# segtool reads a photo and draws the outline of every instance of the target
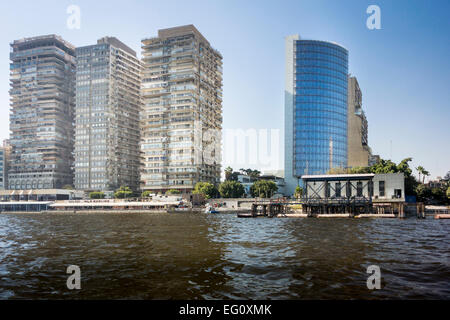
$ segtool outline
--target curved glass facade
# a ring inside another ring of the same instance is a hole
[[[348,51],[339,45],[323,41],[305,40],[296,40],[294,46],[294,126],[293,130],[294,140],[294,175],[298,177],[305,174],[322,174],[327,172],[331,167],[347,167],[347,123]]]

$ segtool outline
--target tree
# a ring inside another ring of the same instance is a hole
[[[72,185],[66,184],[68,185],[64,185],[63,188],[64,189],[69,190],[73,190],[74,189]]]
[[[418,201],[423,202],[429,200],[432,196],[431,189],[426,186],[423,184],[418,184],[415,189],[415,193]]]
[[[213,198],[217,196],[217,188],[212,184],[208,182],[198,182],[195,186],[193,192],[191,193],[196,194],[202,194],[205,198],[206,199]]]
[[[373,165],[370,169],[371,173],[379,174],[386,173],[394,173],[398,172],[398,168],[396,164],[390,160],[388,160],[380,159],[380,161]],[[403,160],[404,161],[408,159]]]
[[[420,177],[422,174],[422,183],[424,183],[425,177],[430,175],[430,173],[421,166],[419,166],[415,169],[418,171],[419,175],[419,180],[420,182]]]
[[[261,173],[260,171],[255,169],[255,170],[248,168],[250,169],[245,169],[241,168],[240,170],[242,174],[245,174],[250,177],[252,181],[258,180],[257,179]]]
[[[181,192],[179,190],[175,189],[170,189],[166,191],[166,195],[175,194],[180,194]]]
[[[375,164],[369,167],[356,167],[344,169],[342,168],[334,168],[328,172],[328,174],[347,173],[372,173],[376,174],[391,173],[396,173],[400,172],[404,174],[405,180],[405,193],[408,195],[417,195],[416,191],[418,184],[416,178],[412,175],[412,171],[409,166],[409,162],[413,160],[411,157],[402,160],[398,165],[390,160],[381,159]]]
[[[225,170],[225,179],[226,181],[230,181],[231,180],[231,176],[233,172],[233,170],[229,165]]]
[[[120,199],[129,198],[133,196],[133,192],[129,187],[125,186],[122,186],[114,193],[114,197],[118,199]]]
[[[447,199],[449,202],[450,200],[450,185],[447,189],[446,193]]]
[[[278,188],[275,182],[268,180],[258,180],[251,186],[250,191],[253,197],[259,197],[268,198],[272,197],[274,193],[278,190]]]
[[[245,194],[245,190],[243,186],[240,182],[234,181],[225,181],[219,185],[219,192],[222,198],[240,198]]]
[[[143,192],[142,191],[141,197],[144,198],[148,198],[150,196],[151,192],[152,191],[147,190]]]
[[[90,192],[89,194],[89,198],[92,199],[103,199],[105,198],[105,194],[102,192]]]
[[[443,180],[447,181],[448,183],[450,180],[450,171],[448,171],[444,177]]]
[[[303,194],[303,188],[299,186],[297,186],[295,190],[294,196],[297,198],[301,198]]]
[[[238,179],[239,172],[235,172],[231,167],[227,167],[225,170],[225,181],[237,181]]]
[[[446,202],[446,194],[443,189],[439,188],[432,188],[431,191],[432,198],[437,201],[442,202]]]

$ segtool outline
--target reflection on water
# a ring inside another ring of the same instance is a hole
[[[239,219],[235,215],[219,214],[147,214],[0,214],[0,298],[85,299],[348,299],[422,298],[448,299],[450,295],[450,220],[384,219]],[[373,264],[380,266],[382,275],[382,290],[369,290],[366,286],[366,267]],[[66,267],[72,263],[81,267],[81,290],[66,289]]]

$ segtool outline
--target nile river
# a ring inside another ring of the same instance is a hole
[[[361,219],[267,218],[241,219],[229,214],[158,214],[152,213],[129,214],[0,214],[0,299],[7,299],[419,299],[450,299],[450,220],[418,219]],[[81,270],[81,290],[69,290],[66,286],[68,265],[78,265]],[[381,290],[369,290],[366,285],[368,265],[378,265],[381,270]]]

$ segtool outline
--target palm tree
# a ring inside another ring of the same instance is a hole
[[[225,170],[225,179],[226,181],[230,180],[233,172],[233,170],[229,165]]]
[[[424,168],[421,166],[419,166],[415,168],[418,172],[419,176],[419,183],[421,180],[421,174]]]
[[[430,175],[430,174],[427,170],[426,171],[424,167],[420,166],[419,166],[415,169],[418,171],[419,175],[419,181],[420,183],[420,178],[422,174],[422,184],[424,184],[425,177]]]

